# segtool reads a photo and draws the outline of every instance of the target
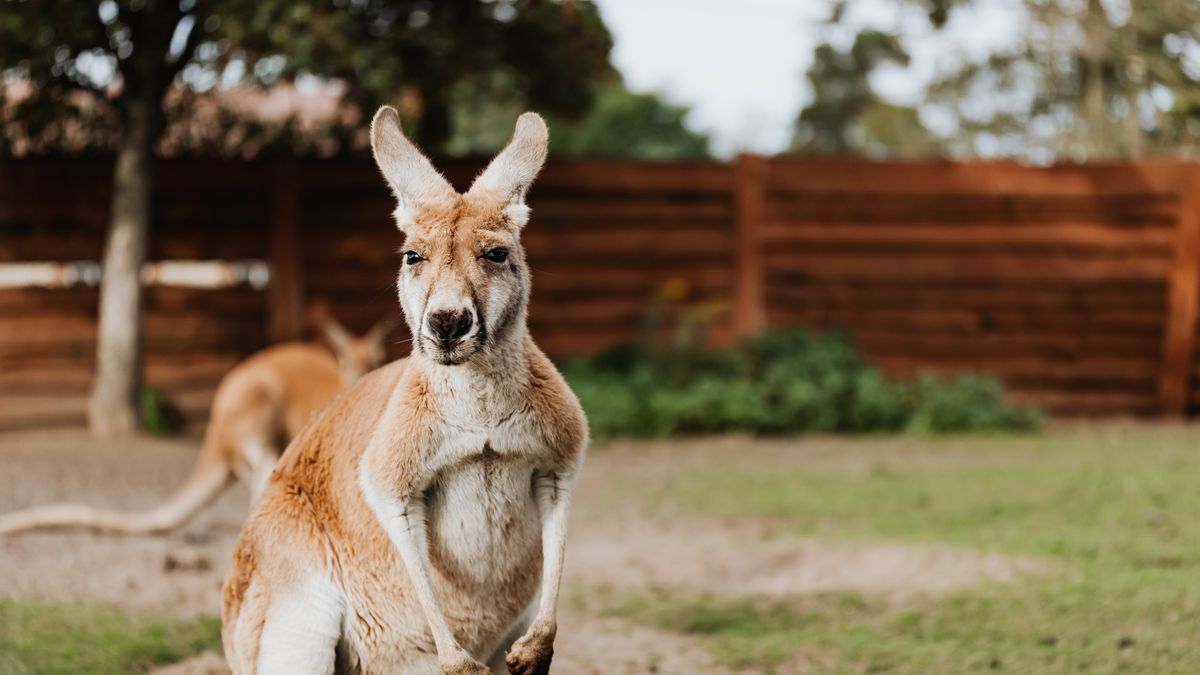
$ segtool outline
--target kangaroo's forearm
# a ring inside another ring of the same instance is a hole
[[[439,655],[444,656],[460,649],[450,629],[433,586],[431,567],[428,559],[425,508],[420,496],[403,501],[403,510],[399,515],[399,526],[393,539],[412,581],[413,587],[432,632]]]
[[[553,472],[537,478],[535,482],[535,493],[542,519],[543,574],[540,601],[533,625],[555,626],[558,597],[562,575],[571,497],[573,489],[573,477],[561,472]]]

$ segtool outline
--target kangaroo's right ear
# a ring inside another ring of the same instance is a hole
[[[406,138],[401,129],[399,116],[396,110],[389,106],[382,106],[376,114],[371,125],[371,140],[374,159],[383,176],[400,204],[395,213],[398,227],[402,230],[412,224],[416,215],[422,207],[450,205],[457,194],[448,181],[435,169],[430,161]]]
[[[349,349],[354,341],[353,335],[339,323],[331,317],[327,317],[323,319],[321,326],[324,335],[332,347],[339,353]]]

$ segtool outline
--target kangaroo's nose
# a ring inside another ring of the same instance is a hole
[[[466,311],[439,310],[431,313],[427,320],[428,326],[433,335],[443,342],[449,342],[462,337],[471,329],[473,321],[470,313]]]

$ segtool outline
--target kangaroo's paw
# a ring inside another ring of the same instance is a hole
[[[507,654],[505,660],[507,667],[512,675],[546,675],[549,671],[553,653],[553,644],[556,632],[554,627],[535,627],[515,642]]]
[[[474,659],[471,655],[463,651],[449,657],[440,661],[440,666],[444,675],[491,675],[491,669]]]

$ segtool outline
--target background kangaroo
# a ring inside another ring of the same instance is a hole
[[[34,507],[0,516],[0,534],[52,529],[77,529],[130,534],[163,533],[188,522],[218,495],[233,476],[251,488],[252,501],[256,499],[284,447],[297,435],[304,424],[343,389],[383,362],[385,355],[383,341],[394,323],[385,318],[359,339],[327,316],[321,326],[334,353],[314,344],[296,342],[272,346],[248,357],[224,376],[217,387],[199,458],[188,480],[163,504],[145,512],[124,512],[78,504],[57,504]]]
[[[549,670],[557,628],[556,611],[570,497],[587,442],[587,424],[580,404],[549,360],[532,341],[525,326],[531,277],[519,236],[530,215],[523,198],[547,155],[547,128],[539,116],[528,112],[520,117],[512,140],[463,195],[456,192],[401,132],[396,111],[385,106],[372,121],[372,148],[381,172],[400,202],[395,218],[406,236],[397,292],[414,341],[412,355],[369,374],[336,401],[289,446],[241,534],[224,590],[223,641],[234,673],[447,673],[453,675],[499,672],[542,674]]]

